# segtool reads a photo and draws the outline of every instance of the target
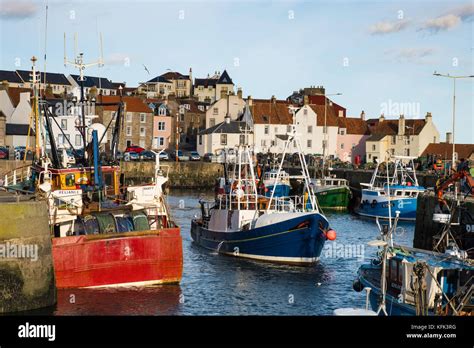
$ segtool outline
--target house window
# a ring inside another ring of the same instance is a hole
[[[132,127],[128,126],[126,128],[126,136],[132,136]]]
[[[410,156],[410,149],[408,148],[406,149],[405,150],[405,156]]]
[[[262,147],[266,147],[266,140],[261,140],[261,145]]]
[[[211,127],[215,126],[215,118],[210,118],[209,123],[209,127]]]
[[[312,147],[312,140],[307,140],[307,147],[310,148]]]
[[[308,113],[308,111],[305,107],[304,111],[304,115],[307,115]]]
[[[65,140],[66,139],[68,140],[65,142],[70,143],[67,141],[70,141],[70,134],[66,134],[65,136]]]
[[[140,122],[142,123],[146,123],[146,114],[144,113],[140,113]]]
[[[287,132],[291,132],[291,125],[287,125]]]
[[[368,158],[371,159],[371,154],[368,154]]]
[[[218,115],[218,108],[213,108],[213,115]]]
[[[64,138],[63,134],[59,134],[58,137],[58,144],[60,144],[60,145],[64,143]]]
[[[132,121],[132,114],[131,112],[127,112],[126,115],[126,121],[127,123],[131,123]]]
[[[141,139],[139,142],[139,146],[143,148],[145,147],[145,140]]]
[[[178,92],[178,97],[183,97],[184,96],[184,92],[180,90]]]
[[[166,116],[166,107],[160,107],[158,111],[158,115],[162,116]]]
[[[242,145],[246,145],[246,138],[245,134],[241,134],[239,137],[239,144]]]
[[[376,149],[376,145],[372,145],[372,151],[375,151]]]
[[[140,136],[145,136],[146,134],[146,128],[144,127],[140,127]]]
[[[198,140],[198,144],[201,145],[202,145],[202,135],[199,135]]]
[[[396,136],[392,136],[391,140],[391,144],[393,145],[396,144]]]
[[[227,145],[227,134],[221,134],[220,137],[220,144],[223,145]]]
[[[341,143],[340,146],[341,149],[344,149],[344,143]]]
[[[179,80],[177,86],[178,84],[178,88],[184,88],[185,86],[185,81],[181,80]]]
[[[437,142],[437,138],[436,135],[433,139],[433,142],[436,143]]]
[[[66,130],[67,130],[67,121],[66,119],[62,119],[61,122],[61,129]]]
[[[80,134],[76,134],[75,137],[75,146],[81,146],[82,144],[82,136]]]
[[[345,135],[345,129],[340,129],[339,134],[341,135]]]
[[[265,126],[264,130],[264,134],[268,135],[269,133],[269,126]]]
[[[164,131],[165,129],[165,122],[158,122],[158,130],[160,131]]]
[[[274,129],[275,134],[278,134],[278,128],[277,125]]]
[[[180,121],[183,122],[184,122],[185,118],[183,117],[185,116],[184,113],[180,113]]]
[[[311,125],[309,126],[308,126],[307,130],[309,134],[312,134],[312,131],[313,129]]]
[[[164,137],[156,137],[155,140],[156,147],[159,147],[164,145]]]

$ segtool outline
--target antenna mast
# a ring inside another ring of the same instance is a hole
[[[64,33],[64,66],[71,65],[79,70],[79,76],[78,80],[80,83],[81,92],[80,99],[82,121],[82,125],[78,126],[83,138],[84,154],[84,161],[86,157],[86,149],[88,142],[87,137],[85,117],[85,103],[86,99],[84,95],[84,80],[85,82],[84,70],[88,67],[94,66],[103,67],[102,44],[102,37],[100,34],[100,44],[101,46],[99,59],[95,62],[87,63],[84,62],[84,55],[82,52],[77,55],[77,33],[74,34],[74,55],[75,53],[74,61],[68,61],[66,53],[66,33]]]

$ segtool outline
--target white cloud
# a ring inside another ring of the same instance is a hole
[[[469,3],[462,6],[456,8],[451,11],[454,15],[458,16],[464,21],[469,21],[473,19],[474,15],[474,5],[473,3]]]
[[[104,60],[105,65],[123,65],[125,66],[130,65],[130,55],[123,53],[113,53],[111,54],[105,58],[105,62]]]
[[[427,47],[423,48],[417,47],[415,48],[410,48],[390,49],[385,51],[384,54],[392,58],[398,62],[406,62],[420,64],[429,64],[433,63],[427,58],[437,53],[435,48]]]
[[[37,4],[33,1],[29,0],[2,0],[0,3],[0,18],[7,19],[22,19],[34,16],[37,12],[38,8]]]
[[[374,35],[380,35],[398,32],[406,28],[410,23],[408,20],[400,20],[396,21],[385,21],[379,22],[373,25],[369,28],[369,32]]]
[[[430,31],[434,33],[451,29],[457,26],[461,23],[461,18],[458,16],[453,14],[449,14],[434,19],[430,19],[425,22],[420,29]]]

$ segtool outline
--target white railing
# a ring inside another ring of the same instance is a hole
[[[25,166],[27,167],[22,167],[15,169],[9,173],[5,174],[3,182],[0,186],[6,187],[14,185],[25,180],[29,178],[31,173],[31,166]]]

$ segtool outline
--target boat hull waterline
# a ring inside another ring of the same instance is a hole
[[[328,222],[320,213],[305,214],[300,217],[294,218],[269,225],[236,232],[214,231],[204,228],[199,220],[193,220],[191,227],[191,236],[196,243],[204,248],[228,255],[238,257],[278,263],[301,265],[310,265],[317,262],[322,251],[326,238],[324,231],[328,229]]]

